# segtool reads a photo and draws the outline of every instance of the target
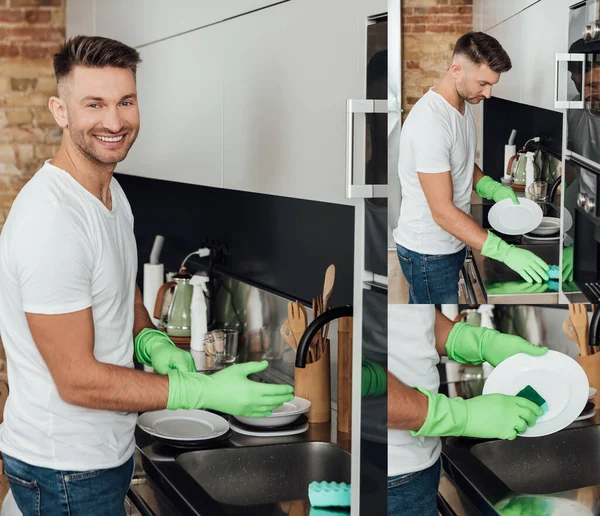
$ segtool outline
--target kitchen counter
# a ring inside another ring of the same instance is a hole
[[[558,304],[558,281],[551,281],[540,284],[530,284],[525,281],[516,273],[500,262],[485,257],[478,251],[470,250],[471,260],[467,260],[462,274],[467,284],[467,290],[475,284],[480,288],[483,298],[474,300],[479,303],[502,304]],[[521,237],[512,237],[510,243],[529,250],[539,256],[551,265],[559,265],[560,247],[558,242],[552,244],[544,243],[540,244],[525,240]],[[482,204],[473,204],[471,208],[472,217],[483,229],[491,229],[487,217],[489,211],[493,203],[483,200]],[[544,204],[542,208],[545,216],[557,216],[559,207],[552,204]],[[505,239],[506,235],[498,235]]]
[[[151,485],[176,508],[176,512],[165,512],[149,513],[153,515],[172,514],[176,516],[219,516],[229,514],[261,516],[259,515],[272,516],[290,514],[305,514],[309,506],[307,501],[288,502],[279,504],[255,505],[245,508],[222,505],[214,500],[180,465],[175,459],[182,454],[191,450],[176,448],[163,444],[140,429],[136,427],[136,443],[141,462],[140,468],[145,472]],[[281,437],[252,437],[231,432],[228,438],[212,445],[210,450],[224,450],[223,460],[226,460],[226,450],[233,448],[252,447],[290,443],[304,443],[313,441],[325,443],[336,443],[349,453],[351,444],[347,434],[336,433],[335,410],[330,423],[310,424],[307,432],[295,436]],[[253,481],[261,481],[262,477],[261,463],[251,463],[238,466],[244,468],[244,474],[253,477]],[[235,491],[235,484],[224,488]]]
[[[593,516],[600,513],[600,473],[597,467],[597,454],[600,443],[600,412],[596,411],[594,418],[575,422],[565,429],[553,435],[534,439],[518,437],[514,442],[463,438],[444,438],[442,451],[443,473],[439,491],[443,506],[450,508],[453,512],[440,511],[443,516],[454,514],[460,516],[510,514],[523,514],[551,516],[576,514]],[[478,452],[486,461],[495,460],[497,464],[502,463],[502,471],[492,472],[493,466],[488,467],[476,457],[476,449],[488,443],[499,443],[507,450],[532,452],[521,462],[510,453],[494,457],[488,452]],[[587,433],[583,440],[582,433]]]

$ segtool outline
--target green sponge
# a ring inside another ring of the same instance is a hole
[[[350,507],[351,503],[351,498],[350,485],[345,483],[328,482],[322,481],[324,482],[312,482],[309,484],[308,493],[310,504],[314,507]]]
[[[548,410],[548,406],[546,401],[532,386],[528,385],[515,395],[521,397],[522,397],[531,401],[537,405],[542,408],[544,415]]]

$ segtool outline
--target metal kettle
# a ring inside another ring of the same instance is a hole
[[[158,291],[154,311],[154,317],[159,320],[159,329],[164,329],[168,335],[175,337],[191,337],[191,304],[193,291],[193,287],[190,283],[191,276],[183,266],[179,272],[172,279],[161,286]]]

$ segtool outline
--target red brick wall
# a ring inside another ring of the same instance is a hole
[[[455,42],[463,34],[472,30],[473,24],[472,0],[402,0],[401,18],[402,24],[402,104],[404,118],[420,97],[444,75],[449,66]]]
[[[15,196],[45,160],[55,154],[62,135],[47,107],[48,98],[57,93],[52,65],[52,56],[65,37],[65,0],[0,0],[0,231]]]

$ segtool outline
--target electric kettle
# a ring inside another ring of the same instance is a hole
[[[190,282],[191,276],[183,266],[177,275],[173,276],[172,280],[162,285],[158,291],[154,311],[154,317],[159,320],[159,329],[164,329],[169,336],[178,337],[191,337],[191,307],[193,288]]]

